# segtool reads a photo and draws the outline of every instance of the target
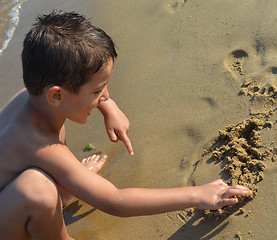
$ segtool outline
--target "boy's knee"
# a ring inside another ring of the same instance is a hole
[[[57,188],[55,182],[48,174],[41,170],[36,168],[32,168],[24,171],[18,178],[15,185],[23,200],[27,207],[34,208],[38,207],[40,208],[51,209],[56,207],[59,201],[59,196]]]

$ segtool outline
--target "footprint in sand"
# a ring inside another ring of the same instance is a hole
[[[163,0],[161,4],[163,8],[168,13],[173,14],[177,12],[183,7],[187,0]]]
[[[258,41],[257,40],[255,47],[248,50],[238,49],[233,51],[225,58],[224,63],[225,68],[231,73],[234,79],[238,81],[241,85],[240,95],[250,96],[251,106],[250,113],[254,115],[261,113],[266,113],[270,111],[275,111],[276,107],[277,99],[277,64],[276,57],[271,52],[277,53],[277,49],[272,49],[274,48],[267,49],[265,45]]]
[[[232,73],[235,78],[243,77],[245,74],[245,67],[249,61],[248,57],[248,53],[246,51],[239,49],[230,53],[224,62],[225,67]]]

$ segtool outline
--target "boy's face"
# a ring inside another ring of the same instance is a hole
[[[105,68],[100,70],[91,77],[87,83],[80,87],[78,94],[74,94],[67,91],[64,96],[63,107],[65,111],[66,118],[78,123],[86,123],[87,119],[90,114],[91,110],[99,105],[101,101],[105,101],[109,98],[109,94],[107,88],[107,84],[111,77],[113,70],[113,65],[114,65],[111,59],[108,64]]]

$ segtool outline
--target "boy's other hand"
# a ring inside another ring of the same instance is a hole
[[[101,112],[103,114],[104,118],[105,125],[109,139],[113,142],[117,142],[118,140],[122,140],[126,147],[128,152],[130,155],[134,155],[133,148],[130,140],[128,136],[127,135],[129,128],[129,121],[128,119],[118,107],[113,100],[109,98],[107,101],[101,103],[98,108]]]
[[[126,131],[116,130],[118,129],[113,128],[109,129],[106,124],[106,126],[107,132],[110,140],[113,142],[117,142],[119,140],[123,141],[123,142],[125,145],[129,154],[131,155],[135,155],[134,154],[131,142],[128,136],[127,135],[128,130]]]

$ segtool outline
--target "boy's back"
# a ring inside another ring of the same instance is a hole
[[[2,190],[8,183],[22,172],[28,168],[36,166],[35,156],[34,154],[36,150],[44,144],[45,140],[41,132],[32,124],[35,120],[31,121],[26,107],[27,103],[27,94],[26,90],[20,92],[3,110],[0,114],[0,143],[1,141],[0,150],[0,190]]]

